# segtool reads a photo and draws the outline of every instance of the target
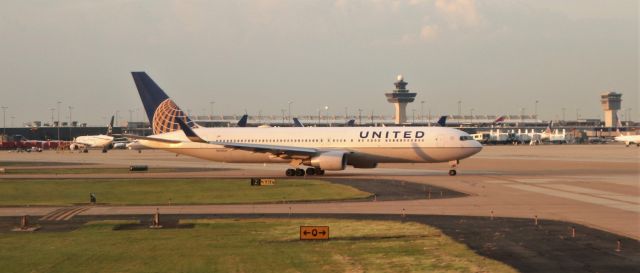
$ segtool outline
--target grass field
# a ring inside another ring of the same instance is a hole
[[[135,205],[142,204],[208,204],[255,203],[288,201],[337,200],[367,198],[370,194],[345,185],[335,184],[326,181],[306,179],[279,179],[276,186],[251,187],[248,179],[218,179],[202,178],[200,179],[41,179],[10,179],[0,180],[0,205],[61,205],[89,203],[89,193],[96,193],[98,203]]]
[[[465,246],[455,242],[434,228],[411,222],[337,220],[331,219],[266,219],[228,220],[214,220],[184,221],[196,224],[193,228],[152,230],[146,229],[113,231],[114,226],[121,223],[109,221],[88,223],[83,228],[70,232],[38,232],[31,234],[3,234],[0,238],[0,267],[3,272],[182,272],[440,272],[516,272],[511,268],[498,262],[479,256]],[[298,240],[299,225],[330,225],[331,240],[323,242]]]
[[[121,168],[41,168],[15,169],[9,168],[5,170],[5,174],[108,174],[137,173],[141,172],[131,172],[126,166]],[[196,168],[151,168],[147,171],[141,171],[144,172],[154,173],[171,172],[201,171],[210,171],[210,169]]]
[[[9,167],[28,167],[49,166],[55,166],[74,165],[86,165],[86,163],[75,163],[53,162],[40,162],[20,161],[0,161],[0,168]]]

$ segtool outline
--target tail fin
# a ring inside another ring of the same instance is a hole
[[[246,127],[248,122],[248,115],[246,114],[244,115],[243,115],[239,121],[238,120],[237,127]]]
[[[108,126],[107,133],[108,136],[111,136],[113,132],[114,120],[114,116],[112,116],[110,122]]]
[[[347,121],[346,125],[347,127],[351,127],[355,126],[355,119],[351,119]]]
[[[551,128],[552,126],[552,122],[550,122],[549,121],[548,126],[544,132],[544,133],[549,134],[553,133],[552,132]]]
[[[445,127],[446,123],[447,116],[441,116],[437,122],[438,125],[442,127]]]
[[[504,121],[505,120],[505,116],[503,115],[499,116],[493,123],[494,124],[496,124]]]
[[[299,120],[299,119],[294,117],[293,119],[294,125],[294,127],[304,127],[304,126]]]
[[[176,121],[178,117],[191,127],[198,126],[185,115],[185,114],[166,94],[145,72],[131,72],[150,123],[154,134],[160,134],[179,130],[179,125]]]

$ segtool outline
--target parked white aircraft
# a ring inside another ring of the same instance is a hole
[[[627,147],[629,147],[631,143],[632,144],[636,144],[637,147],[640,147],[640,135],[625,135],[619,134],[621,135],[614,137],[615,141],[622,142],[624,142]]]
[[[358,168],[375,168],[378,163],[424,163],[449,162],[451,168],[449,175],[455,175],[459,160],[472,156],[482,150],[482,145],[465,132],[451,128],[435,127],[321,127],[221,128],[203,128],[194,123],[184,113],[145,72],[133,72],[132,75],[151,124],[154,135],[147,137],[125,135],[138,140],[141,145],[213,161],[237,163],[288,163],[293,167],[286,170],[286,176],[323,175],[325,170],[343,170],[349,165]],[[300,166],[308,166],[305,172]]]
[[[94,135],[82,136],[76,137],[70,147],[71,150],[81,150],[86,153],[90,148],[98,148],[102,149],[102,152],[107,152],[107,150],[113,147],[113,141],[112,130],[114,121],[114,117],[112,116],[106,135],[101,134],[99,135]]]

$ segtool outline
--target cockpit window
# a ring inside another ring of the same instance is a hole
[[[464,135],[466,136],[460,136],[460,141],[474,140],[473,139],[473,137],[468,135]]]

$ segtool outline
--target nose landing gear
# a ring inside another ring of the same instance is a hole
[[[455,176],[457,173],[456,168],[458,167],[459,161],[460,160],[451,160],[453,161],[449,161],[450,168],[449,173],[450,176]]]

